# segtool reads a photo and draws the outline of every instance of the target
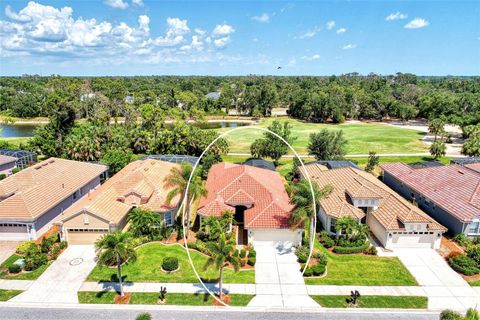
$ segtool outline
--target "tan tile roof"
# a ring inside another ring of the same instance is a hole
[[[164,212],[176,207],[180,199],[179,195],[172,200],[171,204],[167,204],[166,197],[171,188],[167,189],[164,186],[164,178],[169,175],[172,168],[182,168],[179,164],[172,163],[159,160],[149,159],[133,161],[94,191],[68,209],[65,213],[62,221],[66,221],[73,216],[80,212],[87,211],[112,223],[118,223],[125,217],[135,204],[142,208],[157,212]]]
[[[27,168],[1,181],[0,182],[0,198],[3,199],[0,203],[0,219],[4,219],[20,221],[33,221],[35,220],[79,189],[107,170],[105,165],[68,160],[56,158],[49,158],[49,159]]]
[[[241,165],[229,163],[220,163],[213,166],[209,172],[206,187],[208,191],[208,195],[201,199],[198,214],[205,216],[219,216],[226,210],[234,211],[234,205],[245,204],[247,207],[244,214],[244,220],[245,228],[262,228],[285,229],[290,227],[289,220],[293,207],[289,202],[289,198],[284,187],[284,182],[278,172],[246,165]]]
[[[446,229],[417,207],[407,201],[372,175],[364,171],[349,167],[333,169],[326,171],[310,171],[311,166],[307,166],[307,170],[311,178],[316,181],[320,188],[329,185],[333,185],[333,190],[331,194],[320,202],[322,208],[326,214],[337,218],[347,216],[355,217],[359,219],[365,216],[364,212],[353,205],[351,200],[350,195],[364,199],[375,198],[379,199],[379,207],[371,213],[387,230],[404,230],[404,223],[419,222],[427,223],[430,230],[437,230],[446,231]]]
[[[17,158],[9,156],[4,155],[0,155],[0,165],[8,164],[9,163],[16,162],[17,160]]]
[[[415,169],[404,163],[389,163],[381,166],[383,170],[422,195],[429,199],[434,203],[462,221],[467,222],[480,215],[480,172],[474,171],[474,167],[465,167],[455,164],[437,167],[431,167]]]

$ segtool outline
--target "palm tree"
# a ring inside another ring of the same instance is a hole
[[[314,220],[315,216],[314,203],[312,197],[312,191],[307,180],[303,179],[300,182],[287,185],[287,190],[291,197],[290,201],[294,206],[293,213],[290,220],[293,228],[297,228],[305,224],[305,221],[310,220],[309,229],[309,241],[310,249],[313,245],[314,237],[313,238],[314,228]],[[330,194],[333,188],[330,184],[319,190],[317,185],[313,180],[312,182],[313,192],[315,196],[315,203],[317,210],[320,205],[320,200],[324,198]]]
[[[128,215],[128,218],[127,218],[131,225],[130,230],[134,236],[151,236],[155,229],[159,229],[162,223],[161,219],[159,214],[148,210],[143,210],[138,208],[134,208]]]
[[[236,251],[235,245],[233,241],[227,241],[226,233],[222,233],[219,238],[217,242],[207,242],[206,245],[207,252],[209,253],[209,257],[206,262],[204,268],[205,270],[214,265],[219,271],[219,294],[220,300],[222,299],[223,269],[230,263],[234,268],[236,273],[239,269],[240,265],[240,261],[238,256],[234,256],[234,252]]]
[[[192,170],[191,164],[187,163],[182,163],[182,169],[175,168],[177,167],[172,168],[170,174],[165,178],[164,182],[166,188],[173,188],[167,195],[167,203],[170,203],[175,196],[181,195],[182,200],[184,199],[187,186]],[[190,207],[192,202],[197,200],[202,197],[207,195],[207,191],[201,178],[198,174],[201,170],[196,170],[194,173],[188,188],[188,195],[186,200],[187,230],[186,236],[188,239],[191,221],[190,214]]]
[[[136,261],[137,256],[132,244],[132,238],[131,234],[127,232],[116,231],[104,235],[95,242],[96,253],[98,260],[99,266],[111,266],[115,264],[117,265],[117,272],[119,284],[120,294],[123,298],[124,295],[123,288],[121,267],[123,263],[132,263]]]

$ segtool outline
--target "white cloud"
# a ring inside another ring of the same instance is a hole
[[[138,6],[144,6],[143,0],[132,0],[132,4]]]
[[[340,28],[338,29],[337,29],[336,33],[339,34],[345,33],[347,30],[346,28]]]
[[[320,55],[318,54],[314,54],[310,56],[303,56],[302,59],[309,60],[309,61],[316,60],[320,59]]]
[[[332,30],[335,26],[336,24],[334,20],[330,20],[332,21],[328,21],[326,24],[327,31],[328,30]]]
[[[405,25],[404,28],[411,29],[416,29],[425,27],[429,25],[429,21],[426,20],[422,18],[416,18],[412,20]]]
[[[221,25],[216,25],[213,31],[213,34],[216,36],[221,36],[228,35],[234,32],[235,31],[233,27],[227,24],[223,24]]]
[[[125,9],[129,7],[128,3],[122,0],[105,0],[105,4],[111,7],[119,9]]]
[[[358,46],[355,44],[349,44],[345,45],[341,48],[344,50],[347,50],[354,49]]]
[[[286,66],[288,67],[292,67],[296,65],[297,63],[297,61],[295,57],[291,57]]]
[[[311,38],[317,35],[317,33],[321,31],[322,29],[322,28],[317,26],[312,29],[305,32],[298,37],[301,39],[306,39]]]
[[[270,20],[270,15],[267,13],[263,13],[260,15],[251,17],[252,20],[263,23],[268,23]]]
[[[16,12],[9,7],[5,9],[5,20],[0,20],[0,57],[25,56],[47,56],[66,60],[75,57],[111,63],[122,61],[129,62],[136,61],[144,63],[172,60],[196,61],[214,60],[215,50],[223,47],[233,40],[231,35],[234,31],[234,27],[224,24],[219,24],[210,34],[199,28],[194,28],[194,34],[188,25],[188,21],[177,17],[169,17],[166,21],[166,31],[159,36],[152,37],[150,33],[151,18],[146,15],[138,16],[136,25],[130,25],[124,22],[113,23],[108,21],[97,21],[96,19],[74,18],[73,9],[67,6],[57,8],[30,1],[24,8]]]
[[[398,11],[397,12],[389,14],[385,19],[387,21],[402,20],[407,18],[408,17],[407,14],[404,14]]]

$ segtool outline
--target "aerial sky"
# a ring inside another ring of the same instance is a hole
[[[480,1],[392,1],[261,1],[101,0],[64,1],[58,0],[15,1],[1,0],[0,7],[0,75],[40,74],[81,75],[237,75],[256,74],[279,75],[327,75],[354,72],[388,74],[407,72],[423,75],[480,75]]]

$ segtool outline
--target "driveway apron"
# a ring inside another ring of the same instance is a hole
[[[255,241],[253,244],[256,251],[255,277],[256,295],[247,306],[260,307],[318,307],[320,306],[309,297],[307,291],[294,250],[289,243],[265,241]]]
[[[30,287],[30,288],[9,301],[16,302],[31,302],[54,303],[64,303],[73,304],[78,303],[77,291],[95,266],[95,254],[93,245],[70,245],[52,264]]]
[[[16,248],[20,242],[18,241],[0,241],[0,264],[1,264],[6,260],[15,252]]]

